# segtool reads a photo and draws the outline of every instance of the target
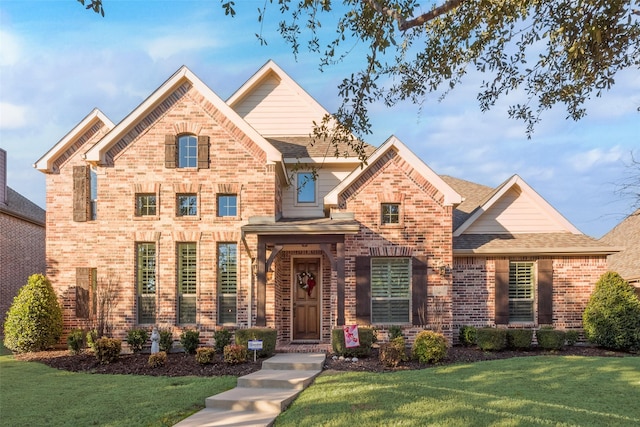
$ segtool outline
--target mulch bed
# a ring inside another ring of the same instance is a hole
[[[117,362],[103,365],[98,362],[91,352],[87,352],[77,355],[72,355],[67,350],[49,351],[21,354],[14,356],[19,360],[40,362],[57,369],[76,372],[111,374],[163,376],[175,377],[180,376],[243,376],[261,369],[262,359],[232,366],[223,362],[221,355],[216,355],[213,364],[201,365],[195,361],[195,356],[182,353],[169,353],[165,366],[152,368],[148,366],[149,354],[123,354]],[[525,351],[486,352],[475,348],[455,346],[449,349],[445,359],[435,365],[426,365],[413,361],[404,362],[394,368],[385,367],[378,359],[378,351],[375,347],[370,356],[356,361],[336,360],[329,354],[325,363],[325,370],[340,371],[388,372],[407,370],[422,369],[436,366],[520,357],[543,355],[568,355],[609,357],[640,356],[638,355],[587,346],[578,346],[566,347],[561,351],[546,351],[535,348]]]

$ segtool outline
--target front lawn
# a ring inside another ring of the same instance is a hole
[[[348,372],[335,374],[326,373],[317,378],[313,386],[304,391],[289,409],[277,418],[276,427],[335,426],[563,426],[640,426],[640,357],[607,357],[537,356],[446,366],[423,370],[378,374]]]

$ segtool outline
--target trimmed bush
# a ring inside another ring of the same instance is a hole
[[[160,337],[159,344],[159,350],[162,352],[169,353],[173,345],[173,335],[171,331],[172,330],[160,330],[159,333]]]
[[[213,336],[215,343],[214,345],[216,352],[223,353],[225,347],[231,343],[232,333],[227,329],[220,329],[215,331]]]
[[[34,274],[29,277],[27,284],[20,289],[7,313],[4,325],[4,345],[9,349],[15,352],[26,352],[46,350],[56,344],[62,335],[63,327],[62,311],[56,295],[49,280],[43,274]]]
[[[387,343],[380,344],[379,355],[379,361],[388,367],[396,367],[401,362],[408,360],[407,353],[405,345],[405,341],[403,337],[399,336]]]
[[[202,365],[209,364],[213,362],[215,353],[215,349],[210,347],[199,347],[196,351],[195,359],[198,363]]]
[[[223,351],[223,355],[225,363],[232,364],[237,364],[246,363],[248,356],[248,352],[247,348],[241,345],[237,344],[230,344],[225,347]]]
[[[412,349],[412,357],[422,363],[437,363],[445,357],[447,353],[447,341],[443,334],[432,331],[425,330],[417,333]]]
[[[165,365],[167,360],[167,353],[163,351],[159,351],[161,352],[155,353],[150,355],[148,361],[148,366],[152,368],[156,368],[161,367]]]
[[[135,328],[128,331],[126,341],[133,353],[136,354],[142,352],[143,348],[145,344],[149,338],[149,332],[145,329],[139,329]]]
[[[251,328],[247,329],[240,329],[235,332],[235,343],[244,347],[245,349],[248,348],[248,340],[263,340],[263,349],[257,352],[257,357],[268,357],[274,354],[275,352],[277,336],[277,330],[270,328]]]
[[[552,328],[542,328],[535,332],[539,348],[540,347],[547,350],[560,350],[563,348],[565,341],[565,332],[561,330],[556,330]]]
[[[402,331],[402,327],[397,325],[393,325],[388,328],[389,340],[390,341],[394,340],[395,338],[402,337],[404,336]]]
[[[185,352],[189,354],[195,354],[197,349],[199,345],[199,331],[195,330],[186,330],[182,332],[180,337],[180,341],[182,345]]]
[[[114,362],[118,360],[121,352],[121,340],[113,338],[104,337],[96,340],[94,344],[94,353],[97,360],[102,364],[108,364]]]
[[[481,350],[486,351],[501,351],[505,349],[507,345],[507,329],[487,328],[477,328],[476,343]]]
[[[67,338],[67,343],[70,353],[75,354],[79,354],[85,347],[85,333],[83,329],[76,328],[72,330],[69,334]]]
[[[508,347],[513,349],[522,350],[530,349],[531,345],[533,336],[533,331],[529,329],[508,329],[507,332],[507,339]]]
[[[462,326],[459,331],[459,340],[462,345],[467,347],[475,345],[476,343],[477,328],[473,326]]]
[[[99,337],[96,329],[92,329],[87,332],[86,336],[86,340],[88,347],[95,351],[95,343]]]
[[[347,357],[368,357],[371,353],[372,346],[375,341],[375,333],[373,328],[365,327],[358,327],[358,334],[360,343],[360,347],[346,348],[344,337],[344,332],[342,328],[337,328],[332,330],[332,349],[335,354]]]
[[[568,346],[572,346],[576,344],[577,343],[579,338],[579,334],[578,331],[572,330],[569,330],[565,331],[565,337],[566,343]]]
[[[608,272],[601,276],[597,283],[583,314],[583,325],[586,338],[591,342],[602,347],[620,350],[640,350],[640,301],[636,295],[633,287],[618,274],[614,272]]]

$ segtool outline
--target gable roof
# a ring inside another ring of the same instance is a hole
[[[70,131],[38,160],[32,165],[37,169],[43,172],[53,172],[54,166],[54,162],[74,144],[81,137],[94,126],[99,125],[106,126],[107,130],[111,130],[115,126],[111,120],[98,109],[95,108]]]
[[[535,232],[557,232],[577,234],[583,234],[545,200],[518,175],[513,175],[494,190],[483,195],[476,209],[472,211],[464,221],[454,231],[453,237],[460,236],[466,232],[471,232],[479,234],[511,234]],[[532,229],[530,222],[514,226],[513,224],[507,225],[503,223],[504,213],[516,209],[512,207],[516,202],[528,207],[531,216],[528,220],[538,222],[537,230]],[[470,229],[481,223],[485,220],[482,231]],[[502,207],[501,202],[506,205]]]
[[[640,282],[640,208],[627,217],[601,238],[601,242],[612,245],[625,247],[620,252],[609,257],[609,266],[610,270],[618,272],[625,280],[632,282]]]
[[[339,184],[325,196],[324,201],[325,206],[334,206],[338,204],[338,196],[353,183],[364,173],[368,171],[376,161],[390,150],[394,150],[421,175],[434,186],[437,190],[444,195],[444,205],[456,205],[462,203],[462,197],[420,159],[405,145],[396,136],[390,136],[367,160],[367,164],[363,167],[358,167],[353,171]]]
[[[227,100],[227,104],[243,118],[263,135],[271,136],[294,135],[307,135],[311,133],[314,121],[318,122],[330,113],[272,60],[269,60],[233,94]]]
[[[267,162],[277,162],[282,160],[282,155],[251,126],[245,121],[192,72],[184,65],[175,73],[96,144],[86,153],[86,160],[90,162],[104,163],[106,152],[115,144],[150,111],[151,111],[176,89],[186,82],[190,83],[201,95],[260,147],[266,154]]]

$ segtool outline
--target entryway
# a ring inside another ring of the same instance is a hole
[[[312,340],[320,340],[320,335],[321,281],[320,262],[320,258],[298,258],[294,260],[293,288],[292,292],[293,296],[293,341]]]

